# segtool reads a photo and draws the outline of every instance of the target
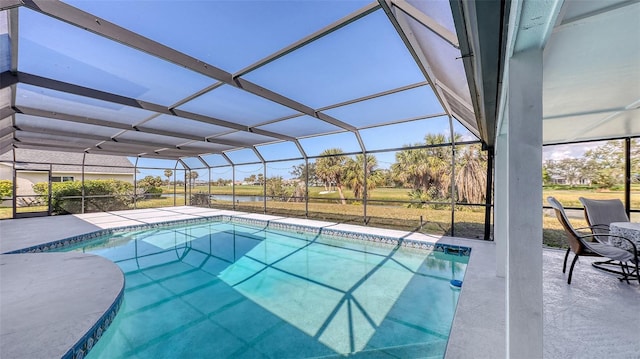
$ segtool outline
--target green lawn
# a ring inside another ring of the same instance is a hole
[[[442,209],[422,208],[408,208],[403,203],[380,205],[370,203],[367,207],[368,225],[406,230],[416,230],[433,234],[450,234],[451,211],[447,205]],[[364,216],[364,206],[359,202],[349,202],[345,205],[339,204],[339,196],[337,192],[320,194],[324,187],[310,187],[309,218],[322,220],[362,224]],[[473,238],[483,236],[484,207],[459,207],[455,213],[455,235]],[[623,198],[624,191],[550,189],[544,188],[543,197],[554,196],[567,207],[581,207],[578,200],[580,196],[597,199]],[[562,228],[553,214],[547,211],[547,215],[543,216],[543,243],[550,246],[564,247],[566,242]],[[267,204],[266,213],[270,214],[297,217],[305,217],[305,202],[281,202],[269,200]],[[378,188],[371,192],[370,200],[409,201],[408,190],[401,188]],[[174,198],[158,198],[137,201],[136,208],[152,208],[174,206]],[[263,190],[263,186],[236,186],[235,193],[239,196],[261,196]],[[236,210],[262,213],[264,210],[262,201],[236,203]],[[631,201],[632,208],[640,208],[640,185],[633,185]],[[211,186],[211,193],[231,195],[233,188],[230,186]],[[212,201],[212,207],[230,209],[234,207],[232,201]],[[587,226],[585,220],[579,215],[571,220],[575,227]],[[12,218],[11,208],[0,208],[0,218]],[[208,192],[208,186],[196,186],[191,193]],[[351,191],[345,189],[345,197],[353,199],[353,195]],[[184,198],[177,198],[176,205],[184,204]],[[177,194],[184,194],[183,190]],[[545,199],[543,205],[547,204]]]
[[[370,192],[370,200],[376,200],[409,201],[408,195],[409,189],[403,188],[377,188]],[[263,195],[263,186],[245,185],[247,186],[235,186],[235,194],[239,196],[259,196]],[[339,199],[339,192],[333,187],[331,193],[319,194],[327,190],[323,187],[309,187],[309,195],[312,199],[314,197],[332,199]],[[233,192],[233,187],[229,186],[211,186],[211,194],[218,194],[231,195]],[[201,186],[195,186],[190,193],[204,192],[205,194],[208,190],[208,186],[205,185]],[[353,191],[346,189],[343,190],[345,198],[353,198]],[[164,194],[173,194],[173,188],[163,188]],[[184,188],[178,188],[176,194],[184,194]]]

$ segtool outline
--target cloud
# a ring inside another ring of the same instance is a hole
[[[604,142],[592,142],[588,143],[574,144],[547,146],[543,147],[543,161],[552,160],[559,160],[569,158],[579,158],[583,157],[586,151],[595,148],[604,144]]]

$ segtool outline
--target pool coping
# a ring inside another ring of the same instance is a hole
[[[313,226],[290,222],[257,218],[240,217],[224,214],[211,216],[192,219],[182,219],[171,221],[114,227],[81,234],[3,253],[2,254],[34,253],[45,252],[56,249],[60,249],[90,241],[102,236],[144,230],[168,227],[186,224],[194,224],[212,222],[226,222],[259,226],[264,226],[268,229],[301,232],[317,235],[321,235],[343,239],[364,241],[392,245],[399,245],[406,247],[425,250],[430,249],[448,254],[470,257],[472,247],[421,240],[417,238],[411,238],[410,234],[399,237],[388,235],[369,233],[364,233],[360,231]]]
[[[153,209],[95,213],[62,217],[73,217],[77,223],[90,223],[98,230],[88,231],[84,228],[75,231],[63,228],[60,232],[72,234],[67,236],[56,233],[52,236],[60,239],[42,241],[38,244],[10,250],[3,253],[32,253],[60,248],[96,238],[104,234],[131,231],[190,223],[206,222],[215,219],[229,219],[233,217],[237,223],[267,225],[274,229],[296,228],[313,233],[345,236],[352,240],[366,240],[373,244],[400,244],[409,248],[421,248],[466,255],[473,251],[474,255],[469,257],[469,261],[445,353],[445,358],[462,358],[469,354],[469,347],[483,348],[485,353],[490,353],[487,357],[498,357],[504,355],[504,301],[500,295],[492,296],[495,292],[487,292],[487,280],[495,290],[504,292],[504,287],[498,285],[502,282],[495,275],[495,264],[490,270],[491,265],[495,260],[495,247],[493,243],[479,240],[450,237],[340,223],[205,208],[185,206]],[[497,299],[485,300],[482,310],[486,318],[478,321],[477,302],[478,296]],[[487,320],[491,321],[489,327],[494,328],[495,335],[486,336]],[[176,220],[167,220],[163,215],[181,217]],[[118,221],[111,222],[109,216],[118,217]],[[129,224],[125,225],[114,225],[121,222]],[[0,230],[2,225],[4,221],[0,221]]]
[[[121,269],[110,260],[96,255],[73,252],[66,253],[10,254],[0,256],[0,264],[2,268],[2,289],[3,299],[1,316],[3,324],[1,332],[2,342],[0,353],[1,357],[60,357],[66,359],[82,359],[93,347],[113,321],[124,300],[125,279]],[[56,322],[60,326],[54,329],[46,327]]]

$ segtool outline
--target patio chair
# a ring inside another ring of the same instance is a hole
[[[593,256],[607,258],[607,260],[594,262],[592,264],[595,268],[620,275],[619,280],[626,280],[628,284],[630,279],[637,279],[640,283],[640,271],[638,268],[638,256],[635,244],[630,240],[620,236],[616,236],[602,232],[596,235],[592,233],[586,234],[579,233],[577,230],[584,229],[592,229],[589,227],[575,229],[570,223],[562,205],[555,198],[550,196],[547,200],[555,212],[568,238],[569,246],[565,255],[563,267],[563,273],[566,273],[566,265],[570,250],[574,252],[574,257],[570,269],[567,283],[571,284],[573,270],[577,261],[580,256]],[[608,244],[608,237],[616,237],[629,242],[633,250],[630,251]],[[620,271],[610,268],[620,266]],[[595,239],[597,242],[589,242],[588,239]],[[603,237],[607,237],[607,241],[601,241]],[[633,263],[631,266],[627,263]]]
[[[594,234],[606,234],[610,232],[609,227],[612,222],[629,222],[623,203],[618,199],[596,200],[580,197],[579,200],[583,205],[585,210],[585,217]],[[602,236],[601,240],[607,240],[607,236]]]

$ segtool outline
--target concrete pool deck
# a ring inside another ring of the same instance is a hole
[[[470,247],[472,251],[452,328],[445,358],[499,358],[505,355],[504,279],[495,276],[495,247],[492,242],[417,234],[392,230],[309,220],[194,207],[170,207],[162,208],[0,221],[0,253],[5,253],[98,230],[144,224],[225,215],[301,225],[400,237]],[[572,285],[568,286],[561,270],[564,251],[545,250],[543,254],[544,266],[544,351],[547,358],[588,357],[636,357],[640,351],[640,343],[638,339],[640,316],[640,288],[638,283],[627,284],[592,268],[588,259],[581,259],[576,268]],[[0,343],[2,348],[0,354],[3,358],[14,357],[5,352],[5,344],[9,339],[10,329],[4,319],[7,300],[11,300],[13,284],[5,280],[5,270],[0,285],[0,311],[2,315]],[[28,317],[32,325],[56,325],[55,332],[76,331],[67,335],[78,340],[86,333],[72,326],[60,328],[62,321],[51,320],[46,323],[37,323],[40,318]],[[27,338],[38,343],[49,343],[43,338]],[[60,279],[60,273],[51,271],[46,274]],[[24,285],[25,293],[38,289]],[[52,254],[23,254],[22,256],[46,256]],[[22,300],[23,305],[28,308],[32,301]],[[104,288],[95,288],[96,295],[100,295]],[[25,260],[24,269],[34,265]],[[86,260],[87,271],[94,266]],[[3,259],[16,255],[2,255]],[[105,306],[96,302],[97,307]]]

